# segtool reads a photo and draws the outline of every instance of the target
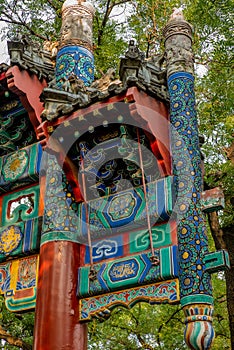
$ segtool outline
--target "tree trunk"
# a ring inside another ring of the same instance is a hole
[[[229,317],[229,324],[231,336],[231,349],[234,350],[234,226],[231,226],[221,229],[219,223],[218,218],[218,214],[215,212],[209,213],[208,217],[212,235],[214,240],[215,244],[217,250],[223,249],[227,249],[230,259],[231,269],[225,272],[226,284],[227,301],[227,305]]]
[[[231,268],[230,270],[226,271],[225,275],[226,279],[227,293],[227,302],[229,317],[229,323],[231,335],[231,349],[234,350],[234,226],[233,226],[223,229],[224,235],[224,239],[226,243],[227,249],[229,253]]]

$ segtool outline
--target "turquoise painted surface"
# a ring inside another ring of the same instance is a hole
[[[204,261],[206,265],[206,271],[209,271],[209,273],[214,273],[220,271],[224,271],[228,269],[230,269],[230,261],[228,252],[225,250],[221,250],[219,251],[218,251],[206,254],[204,258]]]

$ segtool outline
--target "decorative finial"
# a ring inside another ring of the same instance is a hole
[[[94,8],[89,2],[78,0],[66,0],[62,7],[62,21],[61,34],[56,62],[56,75],[57,87],[62,90],[64,85],[68,84],[69,78],[72,74],[73,75],[82,80],[86,86],[90,86],[94,78],[94,66],[92,28],[93,22]]]
[[[194,56],[192,50],[192,26],[185,20],[181,9],[175,8],[173,13],[170,18],[167,24],[163,30],[163,35],[165,39],[165,52],[167,71],[167,77],[176,72],[188,72],[193,74],[194,70]]]

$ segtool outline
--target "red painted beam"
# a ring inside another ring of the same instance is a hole
[[[6,73],[8,88],[14,93],[19,96],[22,103],[24,107],[27,111],[32,124],[34,125],[35,132],[37,132],[36,128],[38,127],[41,122],[40,116],[44,108],[42,103],[39,98],[41,94],[43,89],[47,86],[47,84],[44,78],[41,82],[35,74],[29,74],[29,72],[25,70],[20,70],[18,66],[10,67]]]

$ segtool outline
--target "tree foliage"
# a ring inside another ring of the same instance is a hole
[[[3,296],[0,296],[0,339],[2,340],[2,344],[5,344],[3,349],[10,350],[18,349],[27,350],[32,350],[32,344],[34,324],[34,313],[16,314],[8,311],[6,308]]]
[[[96,11],[94,19],[94,44],[97,76],[111,67],[117,68],[119,56],[124,53],[129,38],[135,38],[146,57],[158,53],[163,47],[161,36],[162,27],[168,19],[174,7],[183,7],[186,19],[194,26],[194,47],[197,72],[196,87],[200,133],[206,137],[203,149],[206,170],[205,183],[206,188],[220,187],[224,190],[226,207],[219,215],[215,213],[209,214],[209,222],[216,249],[227,248],[234,267],[234,199],[233,195],[234,153],[233,127],[234,123],[233,98],[233,81],[231,75],[233,67],[233,47],[232,30],[233,0],[167,0],[97,0],[94,4]],[[183,316],[179,306],[138,304],[131,310],[119,308],[114,309],[111,318],[103,323],[94,320],[89,327],[89,349],[94,350],[99,348],[116,350],[159,349],[186,349],[183,339]],[[38,41],[50,40],[54,41],[58,39],[60,30],[62,0],[0,0],[0,19],[7,23],[8,27],[3,34],[12,39],[17,33],[26,34]],[[220,274],[213,277],[215,307],[214,324],[216,331],[214,350],[231,349],[226,303],[228,303],[229,319],[231,330],[231,345],[234,350],[234,272],[232,268],[226,275]],[[20,348],[29,349],[32,342],[33,326],[33,314],[15,315],[8,313],[0,299],[1,314],[0,325],[0,338],[7,341],[5,348],[10,349]],[[228,286],[226,299],[225,278]],[[19,345],[14,341],[24,341]]]
[[[104,322],[96,320],[92,321],[89,326],[89,350],[96,350],[100,349],[111,350],[154,350],[158,349],[163,350],[183,350],[187,348],[183,338],[184,328],[184,315],[180,305],[149,305],[145,303],[140,303],[130,310],[122,308],[117,308],[113,310],[110,319]],[[214,293],[215,306],[214,325],[216,333],[215,341],[212,350],[230,350],[230,335],[228,325],[228,318],[226,304],[226,300],[225,285],[222,274],[213,277]]]

